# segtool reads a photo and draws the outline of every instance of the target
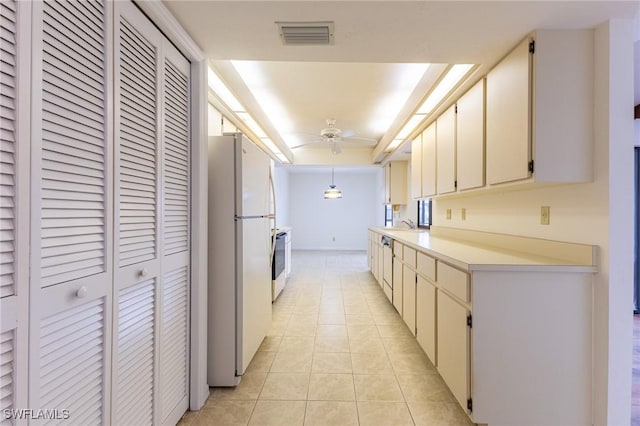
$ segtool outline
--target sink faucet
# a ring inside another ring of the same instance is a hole
[[[416,229],[416,226],[414,222],[410,219],[405,219],[404,221],[403,219],[401,223],[404,223],[408,225],[410,229]]]

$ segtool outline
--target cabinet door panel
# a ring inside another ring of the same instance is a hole
[[[456,188],[455,184],[456,178],[456,119],[455,106],[452,106],[437,119],[436,137],[437,177],[437,193],[440,194],[455,192]]]
[[[402,315],[403,311],[403,265],[401,261],[394,257],[393,266],[393,304],[399,314]]]
[[[412,198],[415,199],[422,197],[422,135],[417,136],[411,143],[411,190]]]
[[[422,134],[422,197],[428,197],[436,194],[436,131],[437,123],[433,122]]]
[[[530,98],[531,93],[529,39],[520,44],[487,75],[486,82],[486,134],[487,180],[489,184],[495,184],[529,178],[528,163],[531,158],[531,134],[530,127],[531,123]]]
[[[481,80],[457,101],[457,132],[456,137],[457,151],[457,173],[458,189],[462,190],[480,187],[484,185],[484,86],[484,80]]]
[[[469,335],[466,321],[468,310],[440,290],[437,294],[437,354],[438,370],[453,394],[462,407],[466,409],[466,405],[469,394],[469,375],[470,371],[469,352]]]
[[[411,333],[415,335],[416,323],[416,272],[408,266],[404,264],[403,271],[403,309],[402,316],[404,321],[411,332]]]
[[[416,336],[418,342],[434,365],[437,365],[436,352],[436,290],[435,286],[423,277],[419,276],[416,288]]]

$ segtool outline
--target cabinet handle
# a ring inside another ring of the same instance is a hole
[[[140,277],[144,277],[147,276],[148,272],[146,268],[141,268],[143,269],[139,270],[138,274]]]
[[[87,290],[86,286],[81,286],[76,292],[76,294],[75,294],[77,298],[84,298],[87,294]]]

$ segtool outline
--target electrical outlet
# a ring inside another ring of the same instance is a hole
[[[550,206],[542,206],[540,212],[540,223],[543,225],[549,225],[550,223]]]
[[[447,220],[451,220],[452,214],[452,213],[451,209],[446,209],[446,218]]]
[[[461,220],[466,220],[466,210],[467,209],[463,208],[461,210]]]

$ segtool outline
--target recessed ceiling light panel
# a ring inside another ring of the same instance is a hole
[[[331,21],[324,21],[322,22],[276,22],[280,37],[284,45],[334,45],[334,23]]]

